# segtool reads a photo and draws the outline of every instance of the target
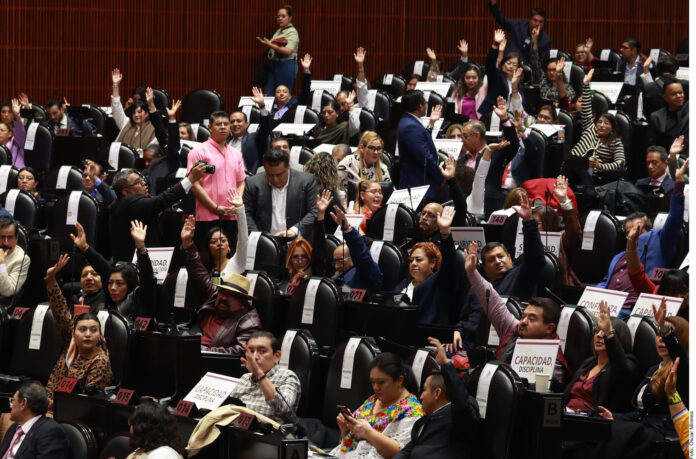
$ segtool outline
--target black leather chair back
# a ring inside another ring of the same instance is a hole
[[[42,105],[35,103],[30,103],[31,109],[33,113],[33,119],[37,122],[41,123],[49,118],[45,109]]]
[[[564,349],[564,355],[569,367],[571,374],[575,372],[586,358],[592,353],[593,334],[593,330],[595,323],[590,313],[583,307],[574,307],[573,312],[568,322],[565,351]],[[567,308],[572,306],[563,306]]]
[[[89,116],[86,120],[94,126],[95,130],[94,134],[104,134],[104,129],[107,116],[105,112],[94,104],[84,104],[81,105],[89,111]]]
[[[583,68],[579,65],[573,62],[571,64],[571,68],[569,82],[570,85],[573,89],[578,98],[582,93],[582,89],[585,72]],[[566,60],[566,66],[570,61],[571,60]]]
[[[49,308],[46,312],[43,319],[41,340],[39,349],[29,349],[33,317],[38,307],[34,307],[24,313],[19,321],[11,350],[10,375],[23,376],[35,379],[45,384],[48,380],[54,366],[62,351],[62,340],[57,331],[53,315]]]
[[[120,148],[119,146],[118,160],[117,164],[111,165],[112,169],[117,170],[128,168],[134,168],[138,157],[136,150],[131,146],[121,142]],[[109,158],[110,146],[100,150],[98,154],[98,159],[109,164]],[[110,175],[111,180],[113,180],[113,175]]]
[[[537,293],[545,292],[544,288],[546,288],[559,295],[562,281],[562,270],[558,258],[550,252],[546,251],[545,254],[545,264],[538,276],[537,281]]]
[[[188,154],[193,148],[189,145],[182,145],[180,152],[180,167],[187,167],[187,158]]]
[[[641,374],[645,374],[648,369],[659,362],[660,358],[656,350],[655,339],[657,335],[657,325],[652,318],[644,317],[636,329],[633,341],[632,353],[638,360]]]
[[[390,118],[391,108],[392,110],[393,99],[389,92],[382,90],[377,90],[373,112],[379,121],[388,121]]]
[[[608,98],[600,92],[595,92],[592,97],[593,113],[597,116],[608,112],[612,105]]]
[[[127,358],[129,354],[130,338],[130,330],[128,321],[123,316],[116,312],[110,312],[105,324],[104,335],[109,353],[109,357],[113,376],[112,385],[119,386],[124,379],[124,374],[127,367]]]
[[[310,323],[303,322],[304,301],[309,280],[304,281],[296,287],[290,299],[287,325],[289,328],[308,329],[322,349],[332,348],[337,344],[339,327],[343,310],[343,300],[341,291],[329,278],[323,278],[320,283],[316,292],[313,315]]]
[[[190,123],[202,123],[202,120],[209,119],[211,113],[224,109],[224,103],[222,97],[216,91],[207,89],[198,89],[188,93],[184,98],[182,104],[182,117],[180,121]]]
[[[417,222],[415,214],[412,210],[400,203],[394,221],[394,235],[393,242],[397,245],[405,241],[408,236],[409,231],[417,226]],[[385,219],[386,215],[387,205],[385,205],[372,214],[372,218],[368,221],[366,235],[373,239],[383,240]]]
[[[689,252],[689,227],[688,222],[685,222],[681,229],[680,234],[679,240],[677,244],[677,251],[675,257],[670,266],[673,268],[679,268]]]
[[[262,233],[259,238],[257,245],[253,269],[257,271],[265,271],[271,275],[274,279],[278,279],[282,278],[285,271],[285,266],[280,245],[276,239],[269,234]]]
[[[26,252],[29,244],[29,237],[30,239],[29,231],[20,223],[16,225],[18,233],[18,240],[17,244]]]
[[[418,395],[423,392],[425,380],[435,371],[439,370],[440,368],[431,352],[433,349],[425,349],[421,348],[411,354],[408,361],[408,364],[418,385]],[[428,352],[428,354],[421,369],[420,375],[417,375],[414,366],[414,364],[418,351]]]
[[[435,106],[440,105],[443,107],[443,111],[447,104],[446,99],[436,92],[431,91],[427,102],[427,116],[431,116],[430,115],[432,111]]]
[[[359,117],[360,123],[359,128],[359,132],[352,137],[349,142],[351,146],[358,146],[360,138],[365,131],[376,131],[378,122],[377,118],[373,112],[366,108],[362,108]]]
[[[415,61],[408,64],[403,70],[402,74],[405,80],[408,81],[412,75],[417,74],[420,76],[420,81],[426,81],[430,66],[429,62],[425,61]],[[415,69],[417,62],[422,62],[422,68],[420,72],[416,74]]]
[[[302,123],[307,124],[319,124],[321,119],[319,113],[310,107],[306,107],[303,118]]]
[[[565,145],[569,146],[563,150],[571,148],[576,142],[576,138],[580,131],[579,126],[576,126],[576,122],[572,116],[568,112],[564,110],[560,110],[558,114],[558,123],[564,125],[565,135]]]
[[[96,459],[98,452],[98,445],[96,437],[90,428],[85,424],[79,421],[73,420],[62,420],[60,426],[68,440],[70,451],[69,457],[76,459]]]
[[[240,106],[236,109],[245,113],[248,122],[251,124],[259,123],[261,115],[260,116],[260,111],[258,107],[253,105],[249,105],[245,106]]]
[[[369,364],[380,352],[373,340],[363,336],[354,354],[352,380],[350,389],[341,388],[341,380],[344,355],[348,341],[341,343],[332,356],[326,380],[326,387],[323,406],[322,419],[323,423],[329,426],[336,426],[336,405],[341,404],[346,406],[351,410],[357,409],[373,392],[369,377]]]
[[[625,113],[620,111],[616,114],[615,118],[617,122],[619,134],[620,134],[623,146],[625,152],[631,152],[633,143],[633,131],[631,118]],[[630,154],[626,154],[625,157],[626,163],[626,167],[631,156]]]
[[[322,90],[320,106],[318,111],[321,112],[321,109],[325,106],[332,103],[335,99],[332,94],[324,90]],[[316,108],[312,106],[312,104],[316,90],[310,92],[308,108],[315,110]]]
[[[174,304],[177,278],[179,269],[174,269],[169,272],[159,290],[159,300],[158,309],[156,317],[158,322],[163,323],[169,322],[170,314],[173,313],[175,323],[181,325],[190,325],[196,317],[196,311],[201,305],[203,299],[199,297],[199,293],[192,282],[187,282],[183,307],[179,306],[175,308]],[[186,270],[185,266],[180,269]]]
[[[48,220],[47,234],[53,238],[58,240],[62,251],[72,251],[73,243],[69,235],[75,231],[74,225],[66,225],[66,217],[70,195],[68,194],[58,200],[55,205]],[[78,207],[78,222],[84,227],[88,244],[93,245],[95,242],[98,217],[98,204],[95,198],[82,191]]]
[[[83,174],[81,170],[74,166],[70,168],[64,188],[58,188],[58,178],[61,167],[68,167],[66,166],[62,166],[51,171],[46,178],[46,189],[54,193],[57,192],[61,193],[79,190],[84,190],[83,179]]]
[[[28,228],[36,228],[37,216],[39,210],[39,206],[38,202],[34,196],[24,190],[18,190],[13,210],[8,209],[15,219]],[[0,204],[7,209],[6,201],[9,191],[8,191],[0,195]]]
[[[291,344],[288,364],[288,368],[297,375],[301,385],[301,395],[297,411],[299,416],[303,416],[306,411],[310,399],[314,394],[310,392],[312,372],[319,360],[320,352],[317,344],[311,334],[308,330],[295,330],[296,334]]]
[[[300,165],[304,165],[305,164],[312,158],[315,153],[314,150],[311,149],[307,147],[302,147],[300,151],[299,157],[298,161]]]
[[[549,143],[547,136],[541,131],[533,127],[530,131],[528,138],[532,141],[537,148],[539,153],[539,157],[542,165],[544,164],[546,156]]]
[[[257,276],[253,291],[254,300],[252,301],[252,305],[256,310],[260,318],[264,329],[274,331],[285,324],[279,324],[280,315],[276,313],[277,304],[277,300],[280,295],[279,287],[266,272],[258,271],[260,272],[254,272]],[[247,272],[246,274],[247,278],[251,272]]]
[[[491,379],[487,399],[486,415],[481,424],[479,447],[479,453],[476,457],[491,459],[504,459],[513,457],[517,450],[519,435],[520,399],[524,391],[522,383],[517,374],[508,366],[499,362],[489,362],[493,365],[499,364]],[[469,381],[469,389],[471,394],[476,394],[479,380],[482,369],[477,369],[472,375]]]
[[[585,283],[596,283],[601,281],[606,273],[612,259],[616,254],[625,249],[625,235],[622,224],[613,216],[608,211],[603,211],[599,217],[595,229],[595,234],[593,250],[589,251],[581,249],[581,245],[576,246],[568,252],[570,264],[577,276]],[[582,218],[582,227],[583,229],[586,216]]]
[[[154,102],[157,110],[166,115],[166,109],[171,107],[171,100],[169,94],[163,89],[153,88],[154,98]]]
[[[38,172],[49,172],[52,163],[53,145],[54,135],[48,128],[43,125],[39,125],[37,129],[33,149],[25,149],[25,165],[32,167]]]
[[[112,436],[104,445],[99,455],[99,459],[108,459],[112,458],[119,459],[125,459],[133,450],[130,444],[130,435],[127,433],[117,433]]]
[[[0,165],[11,165],[12,163],[12,156],[10,150],[4,145],[0,145]]]
[[[387,75],[386,74],[379,77],[372,83],[372,88],[382,90],[389,94],[395,99],[403,95],[405,91],[406,82],[404,78],[396,74],[393,74],[391,82],[388,84],[383,83]]]
[[[210,131],[207,127],[202,124],[199,124],[196,135],[196,141],[201,143],[206,141],[210,136]]]
[[[482,312],[480,316],[479,322],[476,334],[475,343],[478,346],[490,346],[488,345],[490,334],[491,324],[487,316]],[[506,306],[509,312],[512,313],[515,318],[520,319],[524,310],[524,306],[516,297],[509,297],[506,302]],[[495,350],[496,346],[491,346],[491,350]],[[499,336],[499,339],[501,340],[505,337]],[[458,252],[465,253],[462,251],[458,250]],[[465,260],[465,256],[461,258]]]
[[[386,291],[393,291],[400,281],[406,277],[408,273],[408,258],[396,245],[385,240],[379,255],[378,264],[382,273],[382,283],[381,290]]]
[[[568,52],[558,49],[553,49],[550,51],[556,51],[556,58],[559,59],[562,57],[566,59],[567,62],[571,62],[572,61],[572,57],[571,56]]]

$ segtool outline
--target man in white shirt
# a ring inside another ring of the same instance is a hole
[[[38,458],[67,459],[69,454],[69,444],[66,436],[59,424],[52,419],[44,417],[50,403],[45,389],[38,381],[28,381],[23,383],[15,393],[10,401],[10,418],[14,423],[7,431],[0,446],[0,454],[2,459],[25,458]]]
[[[30,264],[30,260],[28,256],[21,247],[17,247],[18,237],[18,233],[16,225],[14,221],[8,218],[0,218],[0,298],[5,299],[11,299],[19,291],[20,291],[26,280]]]

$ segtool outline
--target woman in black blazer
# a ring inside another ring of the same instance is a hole
[[[519,54],[515,52],[508,53],[503,55],[499,65],[497,61],[499,57],[499,49],[504,50],[506,40],[504,31],[499,29],[494,32],[494,42],[487,57],[485,68],[488,84],[488,91],[485,99],[478,109],[478,113],[482,115],[491,111],[496,105],[497,98],[501,96],[506,100],[511,112],[517,111],[524,112],[523,106],[524,100],[522,92],[519,87],[522,77],[523,71],[521,67],[521,62]]]

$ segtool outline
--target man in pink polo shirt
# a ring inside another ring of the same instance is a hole
[[[228,202],[228,190],[235,189],[242,196],[246,177],[242,154],[227,144],[227,139],[230,133],[230,126],[229,115],[223,111],[217,111],[210,115],[209,129],[211,134],[207,141],[189,153],[187,159],[187,166],[189,170],[197,161],[205,161],[210,165],[215,166],[215,172],[211,174],[206,174],[200,181],[193,185],[192,191],[196,199],[195,215],[196,219],[196,235],[204,238],[210,229],[219,225],[222,218],[222,229],[230,239],[235,240],[237,232],[235,210]]]

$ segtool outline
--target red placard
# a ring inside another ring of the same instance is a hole
[[[74,306],[74,310],[73,317],[76,317],[81,314],[90,312],[91,307],[88,305],[79,304],[75,304]]]
[[[77,383],[77,379],[68,377],[61,378],[61,380],[55,390],[68,393],[72,393]]]
[[[193,402],[182,400],[180,400],[177,405],[174,411],[174,414],[180,416],[184,417],[188,417],[193,409],[195,408],[195,404]]]
[[[125,405],[129,405],[130,402],[134,394],[134,390],[124,389],[119,389],[115,399],[114,399],[113,403],[118,404]]]
[[[663,268],[654,268],[651,275],[650,275],[649,279],[654,282],[659,282],[661,281],[663,276],[669,269]]]
[[[18,319],[21,319],[22,317],[30,308],[22,307],[15,307],[13,311],[13,316]]]
[[[235,421],[235,425],[239,428],[244,430],[248,430],[253,422],[256,418],[254,415],[247,413],[241,412]]]
[[[140,317],[136,317],[135,321],[134,322],[141,330],[146,331],[151,321],[151,319],[150,318]]]
[[[491,215],[489,219],[488,224],[493,225],[497,225],[499,226],[504,225],[507,219],[507,216],[503,214],[494,214],[496,215]]]
[[[361,289],[351,288],[350,293],[350,300],[356,302],[362,302],[364,298],[366,293],[366,289]]]

